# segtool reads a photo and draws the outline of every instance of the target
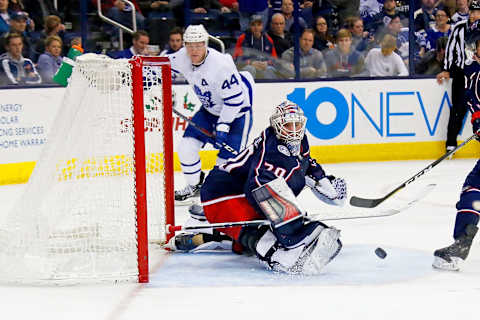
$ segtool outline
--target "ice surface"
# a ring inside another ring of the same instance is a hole
[[[437,183],[436,189],[415,206],[395,216],[371,219],[334,221],[328,223],[342,230],[344,248],[337,258],[325,268],[322,274],[314,277],[290,276],[268,272],[255,258],[240,256],[230,253],[165,254],[160,251],[154,254],[150,284],[129,284],[56,287],[0,286],[1,319],[167,319],[249,319],[391,319],[478,319],[477,308],[480,295],[480,237],[476,238],[469,257],[460,272],[441,272],[431,268],[433,250],[450,244],[456,212],[454,208],[465,176],[475,164],[475,160],[454,160],[444,162],[411,185],[403,192],[396,195],[394,201],[406,200],[419,189],[429,183]],[[430,161],[404,161],[397,162],[330,164],[323,166],[328,173],[347,178],[349,194],[365,197],[380,197],[426,166]],[[1,212],[6,213],[23,189],[22,185],[0,187]],[[308,212],[315,213],[335,210],[320,203],[306,191],[300,197]],[[186,217],[186,207],[177,207],[177,221],[182,224]],[[378,247],[385,249],[388,255],[383,261],[373,251]],[[177,187],[183,183],[181,175],[176,175]],[[345,207],[342,212],[354,212],[359,209]],[[4,215],[0,213],[0,225]]]

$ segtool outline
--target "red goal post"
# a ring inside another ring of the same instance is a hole
[[[165,57],[151,57],[135,56],[130,61],[132,68],[132,82],[138,84],[144,82],[143,69],[146,66],[160,66],[162,79],[163,122],[164,158],[173,160],[164,162],[164,168],[165,172],[170,173],[165,175],[165,189],[172,191],[165,195],[165,226],[174,225],[174,209],[173,150],[173,130],[172,117],[165,117],[165,115],[172,115],[172,91],[171,68],[169,59]],[[146,178],[144,128],[144,103],[143,86],[133,85],[132,90],[134,113],[135,151],[137,177],[136,185],[138,253],[139,283],[148,282],[148,243],[147,220]],[[172,233],[166,233],[166,242],[172,237]]]

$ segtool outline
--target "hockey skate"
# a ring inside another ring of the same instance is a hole
[[[435,251],[434,254],[435,257],[432,266],[438,269],[453,271],[457,271],[460,269],[460,265],[468,256],[473,239],[478,231],[478,227],[472,224],[468,224],[465,230],[465,235],[463,235],[457,239],[455,241],[452,245]]]
[[[191,186],[193,185],[188,185],[184,188],[180,190],[175,191],[175,204],[178,205],[190,205],[194,203],[194,198],[199,197],[200,193],[200,190],[203,184],[205,177],[205,173],[202,171],[200,174],[200,180],[198,184]]]
[[[455,146],[447,146],[446,149],[446,153],[447,153],[455,149],[457,147]],[[447,159],[447,160],[451,160],[453,157],[454,153],[452,153]]]

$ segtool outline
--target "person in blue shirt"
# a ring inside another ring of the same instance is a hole
[[[38,70],[41,76],[44,83],[54,83],[52,79],[55,74],[60,67],[62,63],[62,59],[61,55],[62,49],[62,41],[60,37],[56,36],[49,36],[45,41],[45,45],[46,49],[44,53],[40,55],[37,65]]]
[[[142,30],[139,30],[132,35],[132,46],[129,48],[109,54],[112,58],[117,59],[124,58],[129,59],[134,56],[139,55],[148,56],[149,54],[147,47],[149,43],[150,39],[148,33]]]
[[[11,12],[8,8],[9,1],[7,0],[0,0],[0,35],[1,35],[9,31],[10,27],[9,21],[10,19]]]
[[[20,33],[10,33],[5,39],[5,44],[7,52],[1,55],[0,56],[0,65],[8,84],[39,84],[42,80],[35,67],[35,66],[31,60],[22,56],[23,44],[23,39]]]

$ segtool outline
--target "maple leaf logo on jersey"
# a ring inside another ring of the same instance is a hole
[[[202,93],[201,89],[196,85],[194,85],[194,89],[195,93],[199,99],[203,107],[207,108],[211,108],[215,105],[213,102],[211,98],[212,95],[210,91],[208,91],[208,90]]]

